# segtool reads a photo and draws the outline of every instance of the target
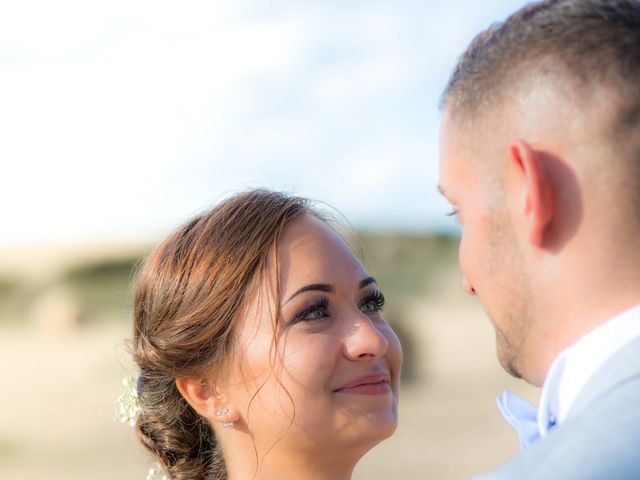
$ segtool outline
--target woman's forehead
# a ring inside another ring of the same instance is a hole
[[[312,277],[316,275],[332,276],[344,270],[351,270],[355,268],[362,272],[364,271],[359,261],[345,241],[325,223],[317,218],[307,216],[295,221],[284,233],[280,246],[279,257],[280,276],[281,282],[287,278],[295,277],[303,281],[307,277]]]

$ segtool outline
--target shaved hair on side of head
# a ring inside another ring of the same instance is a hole
[[[494,24],[476,37],[458,62],[441,97],[441,107],[457,120],[471,122],[489,117],[507,99],[526,94],[542,82],[557,86],[559,91],[571,92],[569,96],[563,99],[587,110],[593,105],[597,105],[596,115],[588,118],[602,134],[601,138],[612,148],[612,154],[605,156],[613,161],[598,166],[603,170],[613,165],[622,165],[622,169],[618,169],[625,178],[627,190],[633,198],[631,202],[640,212],[640,0],[545,0],[529,4],[502,22]],[[638,227],[640,216],[636,214]]]

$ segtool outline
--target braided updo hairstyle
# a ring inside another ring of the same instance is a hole
[[[200,215],[176,230],[149,256],[139,274],[135,294],[132,347],[134,359],[140,370],[137,391],[142,411],[136,423],[137,436],[173,480],[226,479],[227,475],[221,449],[210,424],[189,405],[177,389],[175,378],[220,372],[233,355],[235,332],[247,299],[257,287],[266,270],[268,256],[272,254],[276,260],[281,234],[293,220],[307,214],[319,217],[302,198],[289,196],[282,193],[259,189],[236,195],[223,202],[210,211]]]

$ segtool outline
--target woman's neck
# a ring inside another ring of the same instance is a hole
[[[319,452],[308,454],[286,451],[277,447],[268,452],[259,452],[257,460],[253,449],[249,450],[228,450],[230,454],[225,456],[229,480],[350,480],[355,466],[361,455],[356,458],[344,456],[344,454],[324,455]]]

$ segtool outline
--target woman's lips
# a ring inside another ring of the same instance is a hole
[[[384,394],[390,392],[389,377],[387,374],[372,374],[374,375],[369,375],[353,380],[334,390],[333,393],[345,393],[367,395],[371,395]]]

